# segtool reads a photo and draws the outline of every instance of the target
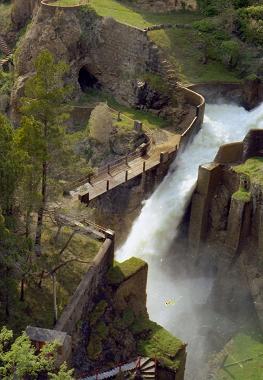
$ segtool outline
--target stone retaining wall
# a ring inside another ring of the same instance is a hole
[[[220,147],[214,161],[217,163],[225,164],[232,163],[237,162],[235,163],[242,161],[243,157],[243,154],[244,146],[243,142],[237,142],[235,143],[231,143],[220,146]]]
[[[205,109],[205,101],[204,97],[200,94],[188,88],[183,88],[180,90],[182,90],[184,97],[187,103],[196,108],[196,115],[189,126],[186,130],[182,135],[180,143],[180,149],[183,149],[199,131],[201,128],[204,119]]]
[[[91,310],[92,304],[94,297],[100,289],[101,283],[109,269],[113,265],[114,251],[114,235],[112,234],[111,238],[107,238],[96,257],[71,298],[69,303],[64,310],[55,327],[55,330],[65,332],[72,337],[73,350],[79,338],[79,322],[81,321],[84,311],[87,313]]]

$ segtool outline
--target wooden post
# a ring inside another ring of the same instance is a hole
[[[110,186],[110,182],[111,181],[107,180],[106,189],[108,191]]]
[[[92,176],[92,174],[89,174],[88,179],[88,183],[92,186],[91,180]]]
[[[125,161],[126,166],[128,166],[128,156],[126,154]]]
[[[147,171],[146,170],[146,161],[144,161],[143,164],[143,172]]]
[[[125,182],[129,181],[128,180],[128,170],[126,170],[125,175]]]
[[[107,168],[107,172],[110,176],[110,164],[108,164]]]
[[[160,154],[160,163],[162,164],[164,160],[164,154],[162,151]]]

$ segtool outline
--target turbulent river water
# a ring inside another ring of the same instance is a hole
[[[212,161],[220,145],[231,142],[242,140],[250,128],[263,128],[263,104],[249,113],[244,108],[233,105],[220,104],[206,106],[206,113],[202,129],[184,151],[176,159],[166,177],[149,199],[145,201],[141,213],[134,223],[126,241],[117,252],[117,260],[122,261],[132,256],[140,257],[146,260],[149,265],[147,296],[147,303],[150,318],[159,323],[188,344],[188,351],[186,380],[194,378],[192,374],[202,350],[202,340],[199,333],[200,329],[205,322],[193,313],[196,306],[205,304],[211,288],[211,281],[209,277],[205,278],[187,276],[186,270],[183,275],[175,275],[176,253],[172,258],[168,256],[172,244],[178,233],[178,227],[183,217],[190,200],[197,178],[199,165]]]

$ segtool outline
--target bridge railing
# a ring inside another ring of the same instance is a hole
[[[156,378],[158,362],[156,355],[152,357],[143,358],[140,356],[135,359],[136,360],[117,363],[115,367],[107,371],[100,371],[99,369],[95,369],[94,371],[87,373],[89,372],[81,372],[79,376],[79,380],[99,380],[101,375],[103,379],[112,378],[114,372],[118,371],[119,372],[129,372],[135,370],[139,370],[143,367],[141,364],[142,359],[147,359],[152,360],[155,364],[155,369],[154,367],[155,374],[155,378]],[[107,378],[107,374],[109,375]]]
[[[133,152],[132,152],[124,157],[122,157],[104,166],[97,168],[97,169],[94,174],[87,175],[78,179],[77,180],[72,182],[64,188],[64,195],[66,195],[71,191],[85,184],[86,183],[96,183],[96,179],[97,181],[101,175],[106,174],[110,174],[110,172],[121,166],[125,164],[126,165],[128,166],[129,162],[135,159],[143,156],[146,155],[149,149],[151,144],[148,140],[147,143],[144,143],[138,148]]]

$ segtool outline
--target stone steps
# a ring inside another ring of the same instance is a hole
[[[0,49],[3,53],[3,54],[7,56],[11,55],[12,51],[11,50],[7,45],[4,39],[2,39],[4,38],[0,36]]]

